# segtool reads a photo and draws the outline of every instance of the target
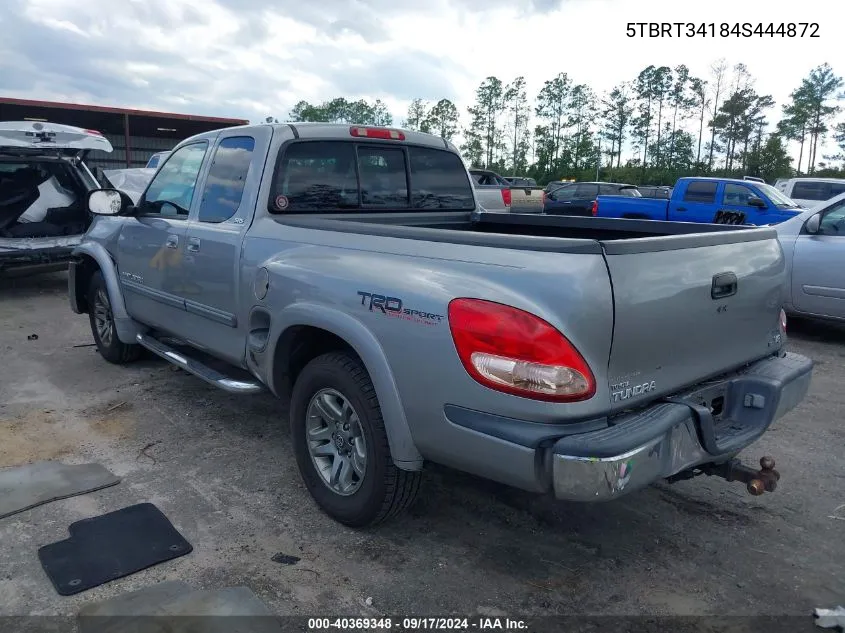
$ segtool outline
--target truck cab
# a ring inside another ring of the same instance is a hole
[[[747,180],[741,180],[710,178],[685,178],[679,180],[674,189],[672,197],[669,202],[669,219],[696,222],[718,222],[726,220],[730,223],[759,225],[774,224],[790,218],[799,212],[799,205],[770,185]]]

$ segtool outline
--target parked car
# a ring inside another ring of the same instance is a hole
[[[610,218],[646,219],[691,222],[763,225],[779,223],[801,212],[800,206],[770,185],[734,179],[704,178],[680,178],[674,186],[669,200],[641,198],[637,199],[620,196],[599,196],[597,200],[597,216]]]
[[[540,187],[519,185],[512,184],[495,172],[481,169],[470,169],[469,173],[477,185],[489,187],[496,186],[501,187],[507,204],[511,213],[541,213],[543,209],[543,199],[544,193]]]
[[[672,187],[666,186],[638,186],[637,189],[640,193],[641,197],[648,198],[655,198],[667,200],[670,199],[672,191]]]
[[[479,205],[487,211],[509,213],[511,209],[511,188],[509,183],[492,171],[474,169],[469,171]]]
[[[370,525],[394,515],[414,500],[425,461],[438,463],[537,493],[586,502],[613,499],[664,478],[708,473],[747,482],[751,493],[763,493],[773,474],[738,466],[732,459],[803,399],[811,379],[812,361],[784,350],[786,321],[780,306],[785,273],[776,231],[764,228],[493,213],[481,211],[457,147],[439,137],[412,131],[317,123],[234,127],[201,134],[180,143],[155,175],[137,205],[117,189],[91,192],[87,205],[98,216],[76,252],[68,279],[71,308],[89,315],[93,338],[104,360],[127,364],[144,348],[225,391],[249,395],[266,389],[290,402],[291,446],[307,489],[325,513],[350,526]]]
[[[91,220],[86,203],[87,193],[101,186],[85,163],[86,154],[93,149],[111,153],[112,147],[108,140],[98,132],[71,126],[42,122],[0,122],[0,275],[18,275],[66,269],[73,247],[79,243]]]
[[[795,202],[807,208],[812,208],[845,192],[845,179],[825,178],[793,178],[789,179],[781,179],[776,182],[776,188]]]
[[[590,216],[595,215],[595,201],[599,195],[617,195],[634,198],[642,197],[636,186],[627,184],[596,182],[578,182],[564,185],[554,189],[547,193],[544,205],[544,213],[549,214],[561,215]]]
[[[787,264],[788,284],[785,307],[788,313],[810,317],[839,320],[845,320],[845,236],[845,192],[776,226]]]
[[[156,169],[164,160],[170,153],[169,151],[161,151],[163,152],[158,152],[152,155],[145,166],[148,169]]]

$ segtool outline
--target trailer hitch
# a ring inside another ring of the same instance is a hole
[[[747,491],[752,495],[757,496],[761,495],[765,492],[774,492],[780,477],[779,472],[774,469],[775,463],[773,457],[765,456],[760,459],[760,470],[756,470],[741,463],[737,458],[721,464],[709,464],[701,466],[701,471],[708,476],[718,476],[729,482],[738,481],[746,484]]]

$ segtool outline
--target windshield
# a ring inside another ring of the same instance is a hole
[[[759,184],[758,186],[776,206],[786,208],[799,208],[799,205],[785,195],[773,186],[766,184]]]

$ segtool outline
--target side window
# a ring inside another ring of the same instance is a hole
[[[182,219],[187,218],[193,197],[199,171],[207,149],[207,141],[184,146],[169,156],[150,184],[144,196],[140,211],[142,215],[158,215]]]
[[[576,189],[576,185],[567,185],[553,190],[549,195],[553,200],[560,201],[572,201],[575,197]]]
[[[577,184],[575,190],[575,199],[593,200],[598,194],[598,185],[594,184]]]
[[[749,206],[748,203],[749,198],[754,197],[759,197],[750,189],[744,186],[732,183],[726,183],[723,196],[722,204],[726,205],[743,206]]]
[[[797,181],[794,185],[791,198],[804,200],[823,201],[830,198],[830,184],[816,181]]]
[[[830,183],[830,199],[845,192],[845,183]]]
[[[600,184],[599,187],[599,195],[615,195],[619,193],[619,188],[613,185],[607,184]]]
[[[845,237],[845,201],[844,199],[824,212],[820,223],[819,234],[835,236],[841,236]]]
[[[256,141],[251,137],[230,137],[222,140],[214,153],[200,207],[198,218],[201,222],[217,223],[226,221],[236,213],[240,205]]]
[[[718,183],[707,181],[693,181],[688,184],[683,200],[687,202],[710,203],[714,203],[716,198],[716,194]]]

